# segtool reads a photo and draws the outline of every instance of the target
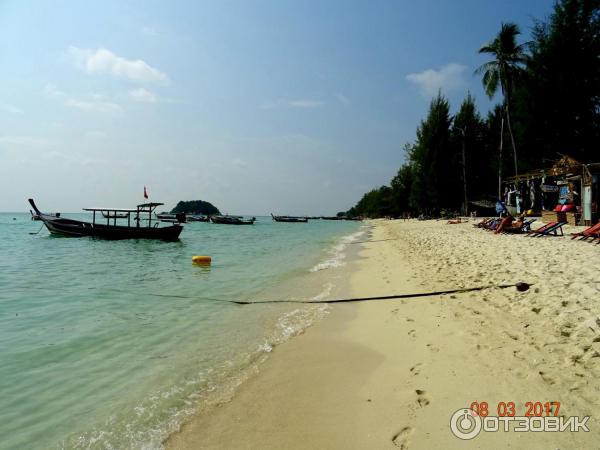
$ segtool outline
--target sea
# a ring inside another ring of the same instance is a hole
[[[254,226],[236,226],[207,223],[188,223],[177,242],[142,240],[109,241],[90,238],[51,237],[42,224],[21,213],[0,213],[0,449],[161,449],[163,441],[196,412],[232,398],[240,384],[257,373],[272,349],[330,313],[325,304],[270,303],[239,306],[228,301],[296,300],[309,302],[333,296],[344,279],[341,270],[354,243],[361,240],[369,230],[359,222],[314,220],[307,223],[278,223],[260,216]],[[212,256],[211,266],[192,265],[193,255]],[[62,214],[67,217],[89,220],[88,214]]]

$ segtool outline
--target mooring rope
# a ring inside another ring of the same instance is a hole
[[[516,287],[519,292],[527,291],[532,284],[521,282],[511,284],[489,285],[476,287],[455,289],[442,291],[406,294],[399,294],[386,296],[364,297],[342,299],[322,300],[311,300],[307,301],[299,300],[278,300],[248,301],[222,300],[232,303],[242,305],[274,303],[294,303],[317,304],[345,303],[366,301],[400,299],[412,298],[460,293],[478,291],[495,288],[504,289],[512,287]]]
[[[496,284],[464,288],[417,293],[399,294],[384,296],[362,297],[325,300],[312,300],[308,299],[302,300],[289,299],[269,300],[250,300],[246,301],[221,298],[192,296],[186,295],[151,293],[144,293],[143,295],[155,297],[184,299],[191,300],[201,300],[242,305],[248,305],[284,303],[304,304],[308,305],[315,304],[350,303],[356,302],[414,298],[453,294],[480,291],[490,289],[504,289],[514,287],[520,292],[526,291],[535,283],[518,282],[511,284]],[[111,291],[123,293],[136,296],[136,292],[110,288],[100,288],[101,291]],[[35,287],[31,287],[26,290],[35,289]]]
[[[44,228],[44,224],[42,224],[41,228],[36,232],[29,232],[30,235],[35,235],[39,234],[40,231]]]

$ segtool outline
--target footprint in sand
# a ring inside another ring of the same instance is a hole
[[[418,363],[414,365],[414,366],[410,368],[410,372],[414,375],[419,375],[420,373],[420,368],[421,368],[423,364],[422,363]]]
[[[407,426],[401,429],[397,434],[393,436],[392,440],[393,444],[403,450],[408,450],[409,438],[413,433],[413,429]]]
[[[538,372],[544,382],[551,385],[555,384],[555,381],[550,377],[548,377],[546,373],[542,371],[540,371]]]
[[[416,330],[413,329],[409,331],[408,334],[411,338],[416,338]]]
[[[430,401],[426,394],[426,391],[420,389],[414,390],[417,394],[417,403],[422,407],[429,405]]]

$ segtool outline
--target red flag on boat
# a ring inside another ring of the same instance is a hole
[[[144,198],[147,199],[148,199],[148,196],[147,191],[145,185],[144,188]]]

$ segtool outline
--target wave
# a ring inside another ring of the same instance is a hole
[[[315,272],[332,268],[344,266],[345,264],[346,253],[344,251],[348,245],[356,242],[366,234],[366,226],[363,225],[360,230],[349,235],[344,236],[334,245],[330,251],[330,257],[324,261],[319,263],[310,269],[310,272]]]

